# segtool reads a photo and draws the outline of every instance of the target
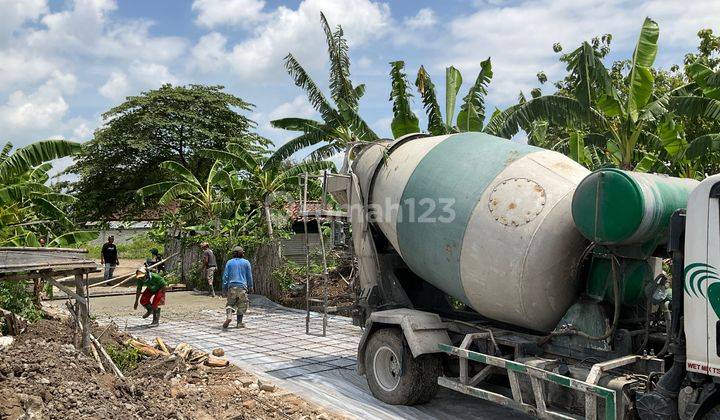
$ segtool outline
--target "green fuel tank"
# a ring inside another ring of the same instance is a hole
[[[651,242],[664,243],[669,219],[674,211],[686,207],[689,194],[699,184],[696,180],[670,177],[663,175],[632,172],[609,168],[595,171],[583,179],[574,192],[572,203],[572,216],[576,227],[586,238],[599,244],[612,245],[644,244]]]

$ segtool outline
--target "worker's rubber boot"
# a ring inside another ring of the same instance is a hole
[[[146,308],[146,313],[141,317],[144,319],[148,318],[153,312],[153,310],[152,306],[148,304],[148,305],[143,306]]]
[[[159,325],[160,313],[160,307],[153,312],[153,319],[150,325],[148,326],[152,327],[156,327]]]
[[[222,326],[223,326],[224,329],[227,329],[231,321],[232,313],[233,312],[232,309],[228,308],[226,310],[226,319]]]
[[[242,313],[238,313],[237,316],[237,322],[236,327],[239,328],[245,328],[245,324],[242,322],[243,318],[243,314]]]

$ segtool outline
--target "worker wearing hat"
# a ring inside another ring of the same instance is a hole
[[[165,289],[167,284],[164,278],[158,274],[149,272],[145,266],[137,268],[135,276],[137,280],[136,298],[134,305],[135,311],[138,307],[138,301],[147,311],[142,317],[147,319],[152,313],[153,319],[150,326],[155,326],[159,325],[160,314],[160,310],[159,306],[164,305],[165,301]],[[143,291],[143,286],[146,289]]]
[[[232,314],[236,312],[237,328],[244,328],[243,317],[249,306],[249,301],[247,295],[248,292],[254,292],[252,274],[252,270],[250,262],[244,258],[244,251],[242,247],[238,246],[233,249],[233,258],[226,263],[223,275],[223,293],[227,296],[226,309],[226,319],[223,324],[223,328],[227,328],[232,320]]]

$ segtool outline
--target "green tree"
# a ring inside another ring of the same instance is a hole
[[[499,126],[493,128],[494,134],[509,138],[522,129],[529,132],[535,122],[544,121],[551,126],[564,128],[567,134],[566,140],[575,151],[575,158],[583,162],[587,142],[604,148],[605,154],[616,165],[625,169],[647,170],[653,163],[652,156],[636,146],[654,134],[655,122],[667,112],[668,96],[654,97],[654,76],[651,70],[657,53],[658,25],[650,19],[646,18],[633,54],[627,79],[627,90],[622,95],[614,85],[610,74],[602,61],[603,54],[598,54],[590,43],[584,42],[579,48],[562,57],[570,74],[572,97],[559,94],[540,96],[512,107],[502,113]],[[573,132],[583,134],[573,136]]]
[[[422,65],[418,71],[415,84],[421,96],[428,120],[427,131],[434,136],[456,132],[477,131],[483,131],[485,118],[485,107],[484,100],[487,93],[487,88],[493,76],[490,58],[480,63],[481,69],[475,81],[464,98],[455,124],[453,122],[456,105],[457,95],[462,84],[461,72],[452,66],[446,68],[445,111],[444,121],[433,83],[429,75]]]
[[[393,103],[393,118],[391,127],[394,138],[398,138],[408,134],[416,133],[420,133],[419,120],[410,107],[410,99],[412,97],[405,72],[403,71],[405,63],[401,61],[390,62],[391,66],[390,78],[391,76],[391,90],[390,99]]]
[[[204,220],[212,223],[216,232],[220,227],[220,215],[228,210],[232,203],[222,190],[231,187],[232,181],[228,172],[224,170],[220,162],[214,162],[203,181],[199,180],[187,167],[175,161],[166,161],[159,164],[160,168],[169,172],[173,179],[168,181],[163,181],[143,187],[137,190],[137,194],[142,198],[161,194],[158,204],[162,206],[177,200],[184,210],[189,210],[193,213],[191,217],[195,221]]]
[[[522,129],[528,133],[528,143],[560,151],[590,168],[609,165],[642,171],[650,170],[688,177],[702,177],[702,167],[708,162],[707,152],[720,149],[714,143],[720,109],[712,97],[713,87],[706,82],[713,81],[708,68],[694,62],[686,67],[689,80],[675,65],[669,71],[653,69],[659,33],[658,25],[647,17],[643,24],[632,58],[614,62],[609,70],[604,66],[603,59],[609,51],[611,36],[607,35],[582,44],[579,48],[560,57],[567,65],[568,75],[555,85],[557,91],[551,95],[535,95],[528,101],[523,100],[503,111],[489,128],[491,133],[509,138]],[[563,48],[556,43],[553,50],[560,52]],[[711,55],[701,47],[701,56]]]
[[[333,163],[326,161],[306,161],[293,165],[282,159],[278,150],[268,157],[255,155],[234,144],[229,144],[226,150],[209,149],[203,150],[203,154],[227,165],[227,169],[239,182],[234,189],[236,193],[241,193],[247,200],[252,202],[261,209],[266,224],[268,235],[272,238],[274,234],[271,213],[272,202],[282,193],[296,192],[298,188],[300,176],[305,173],[313,173],[334,168]]]
[[[278,148],[275,159],[281,161],[288,158],[298,151],[313,146],[321,145],[312,152],[311,158],[316,160],[325,159],[345,149],[355,142],[377,141],[378,137],[359,114],[359,102],[365,91],[365,85],[353,86],[350,76],[350,62],[348,54],[348,47],[341,25],[332,31],[324,15],[321,13],[321,24],[326,36],[330,66],[329,87],[333,104],[325,96],[322,91],[292,54],[285,56],[285,67],[297,86],[306,92],[309,102],[320,115],[322,121],[293,117],[271,121],[272,127],[303,133]]]
[[[75,224],[68,214],[68,208],[77,201],[72,196],[55,190],[47,185],[49,178],[48,171],[53,167],[48,161],[77,153],[80,149],[80,144],[63,140],[47,140],[36,142],[24,147],[13,150],[12,143],[7,142],[0,153],[0,246],[39,246],[39,238],[46,237],[49,241],[48,246],[67,246],[88,241],[96,237],[96,232],[73,231]]]
[[[135,197],[135,191],[144,186],[167,180],[163,176],[167,173],[157,170],[163,161],[176,161],[198,176],[204,178],[212,162],[197,156],[196,151],[203,148],[224,148],[228,143],[237,142],[250,149],[259,149],[269,144],[266,140],[249,134],[256,124],[241,113],[252,109],[252,105],[237,97],[224,91],[222,86],[204,86],[200,85],[174,86],[167,84],[160,88],[129,97],[120,105],[103,114],[105,124],[95,132],[93,140],[84,145],[83,150],[69,172],[78,174],[80,179],[71,186],[79,200],[77,207],[81,216],[86,219],[103,219],[118,213],[130,215],[141,210],[143,205]]]

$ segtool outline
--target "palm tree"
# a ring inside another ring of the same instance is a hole
[[[377,140],[378,136],[360,116],[358,112],[360,99],[366,90],[364,85],[353,86],[350,76],[350,62],[348,54],[348,47],[342,28],[338,25],[333,33],[325,17],[321,12],[321,23],[327,39],[330,68],[330,91],[333,104],[327,99],[318,86],[291,53],[285,57],[285,67],[297,86],[306,91],[310,103],[321,116],[322,121],[293,117],[270,121],[273,127],[284,129],[303,133],[280,147],[274,155],[274,160],[283,161],[302,149],[324,143],[312,152],[311,158],[317,160],[327,158],[345,149],[354,142],[367,142]]]
[[[229,144],[226,151],[221,150],[205,149],[201,151],[203,155],[217,159],[217,163],[222,161],[238,181],[235,190],[242,192],[245,198],[253,201],[262,208],[263,216],[267,227],[268,235],[272,238],[274,233],[271,215],[271,207],[272,201],[278,194],[291,192],[297,190],[300,175],[334,168],[333,163],[326,161],[306,161],[295,165],[291,165],[280,159],[280,149],[268,157],[254,155],[237,144]]]
[[[446,68],[445,116],[444,121],[432,80],[422,65],[418,71],[415,84],[421,97],[428,120],[427,131],[434,136],[456,132],[477,131],[484,131],[485,110],[484,99],[487,94],[487,88],[493,76],[491,61],[489,57],[488,59],[480,63],[481,69],[475,81],[464,98],[456,121],[453,125],[457,95],[462,84],[461,72],[452,66]]]

